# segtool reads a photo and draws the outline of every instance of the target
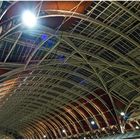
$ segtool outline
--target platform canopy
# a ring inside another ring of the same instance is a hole
[[[137,130],[140,126],[140,1],[81,1],[13,1],[1,1],[0,4],[0,130],[9,134],[13,134],[23,138],[101,138],[105,137]],[[35,27],[29,28],[24,23],[32,19],[36,22]],[[31,12],[32,18],[26,15],[23,24],[22,14],[27,11]]]

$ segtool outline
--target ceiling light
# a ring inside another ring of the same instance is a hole
[[[123,112],[120,113],[121,116],[125,116],[125,113]]]
[[[64,133],[67,131],[64,129],[61,131]]]
[[[139,126],[134,127],[137,129],[139,129]]]
[[[23,12],[22,17],[22,21],[24,25],[30,28],[31,28],[35,26],[37,21],[36,17],[31,11],[27,10]]]
[[[91,124],[94,125],[96,123],[93,121],[91,121]]]
[[[105,129],[106,128],[102,128],[103,132]]]

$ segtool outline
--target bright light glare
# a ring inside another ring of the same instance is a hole
[[[139,129],[139,126],[134,127],[137,129]]]
[[[96,123],[93,121],[91,121],[91,124],[94,125]]]
[[[61,131],[64,133],[67,131],[64,129]]]
[[[35,26],[37,21],[36,17],[31,11],[27,10],[28,11],[24,11],[22,15],[22,21],[24,25],[30,28],[34,27]]]
[[[123,112],[119,113],[122,115],[120,116],[125,116],[125,113]]]
[[[103,132],[105,129],[106,128],[102,128]]]
[[[46,138],[46,135],[42,136],[45,138]]]

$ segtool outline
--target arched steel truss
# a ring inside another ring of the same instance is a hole
[[[45,33],[49,35],[46,41],[41,41],[36,48],[28,43],[26,47],[33,50],[30,55],[26,59],[26,63],[8,62],[18,44],[24,47],[24,43],[21,39],[22,34],[32,33],[28,30],[17,29],[23,24],[14,25],[9,29],[3,31],[0,37],[1,42],[7,42],[12,44],[10,49],[4,59],[0,64],[1,68],[11,67],[10,71],[1,75],[1,83],[16,78],[17,78],[13,88],[9,90],[8,84],[1,85],[6,88],[4,94],[7,93],[9,94],[3,102],[1,108],[2,116],[0,116],[1,126],[6,126],[17,131],[26,138],[43,138],[44,134],[48,138],[57,138],[78,136],[92,134],[97,135],[96,133],[99,129],[99,133],[108,133],[108,128],[112,129],[112,126],[116,126],[119,132],[120,128],[120,119],[119,115],[120,111],[123,111],[131,116],[135,108],[139,108],[139,104],[135,101],[139,98],[140,87],[139,89],[139,83],[133,82],[131,81],[136,81],[138,82],[140,69],[136,54],[140,47],[140,45],[138,41],[130,36],[134,30],[140,26],[139,23],[134,26],[130,29],[126,31],[120,31],[121,25],[115,28],[111,22],[104,22],[91,16],[94,10],[97,9],[101,2],[97,2],[95,6],[91,6],[91,9],[85,14],[68,11],[58,10],[49,10],[43,11],[47,14],[38,17],[38,20],[45,19],[52,17],[56,17],[73,18],[77,20],[77,24],[73,25],[72,30],[64,31],[56,31],[48,27],[40,26],[38,30],[33,30],[34,35],[38,38],[41,34]],[[111,1],[104,11],[104,12],[112,6],[119,8],[126,13],[128,13],[133,20],[133,22],[140,21],[140,17],[125,5],[126,3],[121,4],[118,2]],[[113,35],[117,38],[109,43],[109,41],[98,40],[98,34],[102,34],[104,30],[108,31],[109,35]],[[117,50],[114,46],[121,41],[126,44],[128,43],[132,49],[127,52]],[[48,48],[42,49],[42,46],[49,40],[55,38],[56,42],[52,48]],[[84,35],[88,27],[92,28],[99,28],[97,35],[91,31],[88,36]],[[40,50],[44,51],[44,55],[36,59],[36,63],[32,64],[31,62]],[[64,60],[59,60],[56,58],[52,58],[53,55],[58,55],[63,54]],[[91,48],[96,48],[96,51],[100,51],[100,53],[92,52],[86,48],[89,44]],[[115,58],[111,62],[107,59],[107,54]],[[95,129],[91,124],[91,120],[94,120],[97,126]],[[131,123],[126,121],[125,124],[128,125],[133,129],[135,128]],[[0,19],[2,19],[9,8],[7,8],[5,12],[1,15]],[[83,21],[87,23],[85,30],[82,26]],[[78,73],[84,71],[88,72],[87,76],[80,73]],[[81,31],[77,34],[77,27],[81,27]],[[133,98],[131,95],[132,93],[136,93]],[[106,131],[101,130],[104,126]],[[99,54],[104,53],[104,57]],[[64,49],[60,48],[65,45]],[[70,51],[66,51],[67,47]],[[83,81],[75,81],[79,79]],[[61,130],[65,129],[65,133]],[[15,35],[15,38],[10,36]],[[67,84],[68,88],[63,83]],[[120,103],[122,106],[118,107]],[[14,20],[14,16],[11,20]]]

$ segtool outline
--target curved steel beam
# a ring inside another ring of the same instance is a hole
[[[84,15],[79,13],[75,13],[70,11],[56,10],[46,10],[50,12],[49,15],[40,16],[39,19],[43,18],[52,17],[60,17],[58,16],[63,17],[70,17],[70,16],[75,18],[85,20],[91,23],[94,23],[106,28],[117,34],[121,36],[132,43],[133,44],[138,47],[140,47],[140,44],[135,41],[131,38],[125,34],[123,33],[119,30],[98,20],[94,19],[90,17],[86,18],[88,17]]]
[[[132,38],[127,37],[127,35],[122,35],[123,34],[116,31],[116,33],[118,33],[119,34],[129,41],[130,41],[138,47],[140,47],[140,45],[136,42],[131,39]],[[76,13],[74,13],[73,16],[77,18],[79,18],[83,17],[85,18],[83,18],[83,21],[86,17],[84,17],[85,16],[84,15]],[[72,13],[70,12],[69,11],[61,11],[62,10],[58,11],[61,13],[62,12],[63,13],[64,12],[65,14],[69,14],[64,16],[70,16],[70,14],[71,13],[71,15],[73,12]],[[47,15],[46,17],[49,17],[49,16],[51,17],[54,16],[52,17],[59,16],[63,16],[60,14],[61,15],[57,14],[59,15]],[[94,19],[90,18],[89,18],[89,22],[95,22]],[[129,64],[130,62],[133,63],[131,59],[127,58],[126,60],[128,61],[129,59]],[[107,27],[110,29],[112,29],[114,32],[115,30],[116,29],[113,30],[111,26],[110,28],[110,26],[108,27],[107,25],[105,26],[107,26],[106,29]],[[98,21],[99,22],[96,21],[98,24],[100,23],[103,27],[104,23],[103,25]],[[119,55],[123,55],[121,53],[117,52]],[[137,68],[136,64],[132,64],[136,67]],[[42,18],[46,16],[44,16],[43,17],[39,17]],[[124,55],[123,58],[125,58]],[[88,18],[86,19],[87,21]],[[115,51],[116,53],[116,50]]]
[[[54,127],[48,123],[44,125],[47,125],[44,127],[47,127],[49,131],[48,132],[51,137],[49,138],[53,138],[53,134],[56,138],[58,137],[57,132],[56,132]],[[34,137],[34,127],[31,126],[35,124],[34,123],[37,121],[35,120],[31,123],[29,123],[27,122],[22,129],[23,130],[27,130],[25,129],[30,128],[31,129],[33,134],[33,139]],[[43,136],[43,135],[41,135],[40,137],[42,140]],[[57,129],[57,126],[56,127]],[[40,127],[39,128],[40,130]],[[42,130],[41,129],[41,131],[42,131]]]
[[[66,40],[62,40],[65,42],[75,50],[87,63],[92,69],[96,75],[98,77],[104,88],[104,89],[108,95],[113,107],[115,113],[115,117],[118,123],[119,121],[117,117],[116,108],[116,107],[114,103],[113,99],[110,93],[107,88],[107,87],[104,82],[102,78],[103,77],[99,77],[101,76],[97,73],[96,69],[88,62],[88,60],[83,56],[84,55],[80,53],[77,49],[73,43],[74,42],[72,42],[67,38],[64,39]]]
[[[20,32],[18,36],[18,37],[15,42],[11,48],[9,52],[4,60],[4,63],[7,61],[10,55],[14,49],[16,47],[17,43],[22,35],[22,32]]]
[[[72,108],[73,108],[73,107],[72,106]],[[78,110],[77,109],[77,111],[78,111]]]
[[[60,86],[59,85],[59,87],[60,87]],[[67,88],[67,90],[68,90],[68,89]],[[93,106],[94,106],[94,105],[93,104]]]
[[[130,107],[135,101],[136,99],[140,97],[140,94],[137,95],[133,97],[128,105],[127,107],[126,105],[125,112],[126,114],[127,112]]]
[[[119,76],[118,76],[114,73],[108,69],[106,69],[108,68],[104,69],[100,66],[97,65],[97,67],[101,68],[101,70],[102,68],[104,72],[105,71],[113,76],[113,75],[116,76],[110,80],[113,80],[115,78],[116,80],[116,78],[120,80],[121,81],[125,81],[123,82],[127,83],[128,86],[132,87],[132,88],[137,90],[139,92],[136,88],[136,87],[132,85],[132,84],[128,82],[128,78],[127,80],[125,80]],[[51,63],[54,64],[62,64],[60,63]],[[78,66],[79,67],[76,63],[75,66]],[[39,69],[41,68],[42,69],[41,67],[43,67],[42,65]],[[85,70],[89,71],[88,69]],[[131,78],[130,76],[129,80]],[[50,65],[52,64],[48,64]],[[73,63],[72,65],[74,65]],[[99,73],[101,73],[100,71]],[[83,62],[82,61],[82,63],[83,63]],[[90,61],[90,63],[91,63],[91,62]],[[97,63],[98,63],[98,62],[97,61]],[[49,66],[49,67],[50,67],[51,66]],[[68,71],[67,70],[67,72],[68,72]],[[91,72],[92,71],[90,71],[90,72]],[[86,80],[87,80],[87,79],[86,78]],[[121,85],[121,82],[120,83]],[[111,89],[111,91],[112,91],[112,90]]]
[[[89,53],[88,51],[87,53],[88,55],[93,57],[94,58],[99,59],[97,60],[102,61],[99,63],[105,65],[105,64],[111,67],[115,67],[120,68],[125,70],[129,70],[135,73],[139,73],[140,72],[136,70],[131,66],[127,66],[127,67],[124,65],[118,64],[111,62],[109,62],[105,60],[104,61],[101,57],[97,56],[93,56],[95,55]],[[11,64],[13,65],[13,64],[18,67],[23,67],[24,65],[25,64],[11,63],[6,63],[5,64],[1,62],[0,64],[4,66],[6,65],[7,66],[11,66]],[[63,53],[67,56],[69,56],[69,53],[64,52],[60,50],[57,50],[57,52],[61,54],[62,53]],[[72,56],[76,59],[79,59],[80,61],[80,58],[76,56]],[[12,41],[10,41],[8,42],[14,43],[13,39]],[[19,43],[17,44],[23,45],[25,44]],[[48,52],[48,49],[44,50],[44,51]],[[27,43],[27,47],[31,45],[30,44],[28,45]],[[84,51],[80,50],[80,51],[84,53]],[[81,62],[84,63],[84,62],[85,61]],[[97,61],[96,63],[98,63]],[[31,66],[33,66],[32,64]]]
[[[51,36],[46,39],[46,40],[41,42],[38,47],[36,47],[29,57],[25,65],[24,70],[26,68],[29,63],[36,52],[41,48],[43,44],[47,42],[47,41],[53,37],[53,35],[51,35]],[[49,51],[49,53],[50,53],[50,52]]]
[[[116,1],[112,1],[110,2],[114,4],[123,10],[128,13],[133,17],[139,21],[140,21],[140,18],[134,13],[124,6]]]
[[[90,110],[85,107],[83,106],[85,105],[80,104],[80,101],[79,103],[77,102],[79,105],[79,106],[83,108],[85,112],[88,112],[86,113],[90,114],[91,119],[93,117],[95,119],[98,126],[100,129],[100,127],[97,120],[95,116]],[[78,110],[77,109],[77,108],[72,105],[67,105],[76,111],[81,117],[82,115],[81,113],[78,113],[82,111]],[[83,116],[83,120],[87,121],[86,116],[84,113]],[[87,123],[91,131],[93,129],[89,126],[91,126],[89,122],[89,120]],[[95,104],[96,107],[94,108],[99,112],[98,110],[101,110],[99,109],[98,108]],[[50,110],[54,110],[55,112],[54,108],[48,107],[52,109]],[[58,119],[62,119],[59,117],[59,115],[56,116],[60,118]],[[54,105],[56,104],[52,103],[50,104]],[[51,96],[45,96],[48,97],[53,97]],[[54,91],[55,93],[57,92],[55,91]],[[59,98],[58,101],[60,101]],[[50,115],[51,119],[52,119],[52,118]],[[35,98],[30,98],[33,99]],[[71,112],[66,112],[69,113]],[[44,103],[43,105],[45,105]],[[55,113],[54,115],[56,115]],[[49,116],[48,114],[47,116]],[[56,100],[56,99],[55,98],[55,100]],[[24,102],[24,104],[25,104],[25,103]],[[36,105],[35,104],[35,106],[36,106]],[[56,109],[56,111],[57,111],[57,110]],[[53,112],[52,113],[53,115]],[[62,115],[62,114],[61,113],[61,115]]]

